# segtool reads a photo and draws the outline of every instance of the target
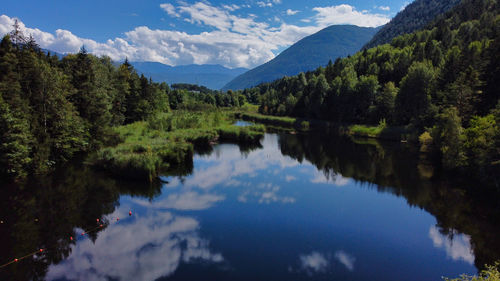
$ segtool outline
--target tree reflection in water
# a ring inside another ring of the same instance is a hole
[[[199,222],[190,216],[180,216],[166,209],[185,210],[188,203],[190,210],[205,210],[226,198],[220,195],[187,191],[181,194],[173,194],[157,201],[146,215],[90,234],[88,238],[77,243],[69,239],[79,229],[89,229],[95,227],[97,218],[105,220],[113,216],[127,214],[129,206],[119,206],[119,198],[123,195],[135,196],[134,203],[140,208],[162,193],[162,183],[144,184],[122,182],[80,165],[69,165],[52,176],[34,178],[22,185],[1,185],[0,230],[0,261],[5,262],[40,248],[46,249],[42,255],[26,259],[0,271],[0,280],[35,280],[65,278],[76,279],[125,278],[152,279],[171,274],[182,261],[201,260],[213,263],[224,263],[223,253],[212,252],[208,241],[198,235]],[[371,188],[405,198],[408,204],[424,209],[435,217],[438,224],[429,228],[429,237],[435,247],[443,249],[450,258],[473,263],[479,268],[500,259],[500,224],[500,196],[495,190],[464,177],[442,173],[439,168],[404,144],[379,142],[372,140],[353,140],[323,133],[294,134],[279,134],[278,144],[282,154],[300,162],[307,160],[317,167],[321,173],[313,181],[319,182],[327,180],[343,186],[351,177],[363,188]],[[323,260],[337,259],[348,268],[353,267],[355,259],[346,254],[338,253],[331,257],[323,257],[321,253],[312,252],[303,254],[304,268],[313,269],[322,269]],[[193,172],[193,161],[184,164],[164,173],[179,176],[181,180]],[[200,147],[196,151],[202,155],[219,154],[218,148]],[[240,146],[240,152],[245,158],[261,146]],[[286,198],[273,196],[272,190],[266,193],[268,200],[281,199],[284,203]],[[249,200],[243,193],[237,200]],[[121,268],[120,264],[135,265],[128,268]],[[294,181],[293,175],[288,175],[286,181]],[[469,251],[468,244],[472,247],[473,255]]]
[[[494,188],[486,183],[456,174],[446,174],[440,171],[439,167],[407,145],[393,142],[381,142],[371,139],[353,139],[335,136],[323,132],[294,135],[281,135],[279,142],[281,152],[299,161],[308,160],[324,173],[325,177],[334,180],[340,176],[344,178],[351,178],[370,188],[375,188],[381,192],[387,192],[404,197],[410,206],[416,206],[425,210],[435,216],[438,222],[437,229],[441,235],[445,235],[451,242],[459,232],[468,235],[475,257],[475,264],[477,268],[484,268],[484,264],[491,264],[500,259],[500,223],[500,193]]]

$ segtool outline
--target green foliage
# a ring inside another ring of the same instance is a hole
[[[431,135],[428,131],[426,131],[419,136],[420,150],[422,152],[430,152],[432,144],[433,144],[433,139]]]
[[[229,113],[218,110],[212,111],[195,112],[180,110],[167,113],[161,113],[151,117],[148,121],[140,121],[118,127],[114,129],[123,141],[115,146],[100,149],[87,160],[91,164],[121,177],[139,180],[147,180],[151,181],[158,176],[160,172],[167,172],[175,167],[192,161],[192,156],[195,146],[205,146],[217,140],[241,143],[258,143],[263,136],[264,129],[263,125],[257,125],[245,127],[239,127],[231,125],[232,120]]]
[[[402,79],[399,93],[396,99],[396,105],[398,109],[397,120],[399,124],[403,125],[411,122],[422,127],[429,124],[429,119],[433,119],[431,108],[431,94],[435,91],[436,75],[436,71],[430,62],[426,61],[427,62],[414,62],[408,70],[408,74]]]
[[[334,60],[340,57],[345,57],[358,51],[377,32],[376,28],[359,27],[352,25],[333,25],[300,40],[268,62],[244,73],[235,78],[222,88],[224,90],[231,89],[235,90],[249,88],[264,82],[269,82],[284,76],[290,76],[299,74],[301,72],[311,71],[320,66],[324,66],[330,60]]]
[[[473,126],[479,126],[479,130],[494,131],[490,126],[478,125],[477,119],[488,115],[499,101],[498,97],[500,62],[500,4],[495,0],[475,0],[449,1],[421,0],[410,4],[406,12],[393,21],[405,22],[409,25],[389,27],[397,34],[409,31],[414,33],[400,35],[387,44],[364,50],[346,58],[339,59],[313,71],[263,84],[242,92],[259,104],[259,113],[265,114],[332,121],[340,125],[367,124],[366,128],[354,127],[359,134],[378,135],[373,131],[369,133],[367,129],[384,118],[391,127],[397,126],[411,131],[411,139],[415,140],[426,130],[436,127],[432,136],[443,157],[446,167],[489,165],[498,161],[494,158],[476,162],[471,156],[473,150],[482,155],[496,155],[500,143],[477,144],[482,137],[475,138],[471,130],[468,148],[464,147],[464,131]],[[415,18],[416,14],[429,12],[434,6],[440,15],[423,29],[415,31],[431,20],[424,15]],[[454,108],[457,112],[452,114],[448,108]],[[486,136],[493,136],[489,131]]]
[[[138,75],[135,69],[127,60],[117,68],[108,56],[99,58],[88,53],[83,46],[78,54],[70,54],[61,59],[43,53],[32,38],[25,38],[20,30],[16,29],[14,33],[15,39],[14,44],[7,34],[0,43],[0,124],[2,131],[2,141],[0,151],[0,169],[10,178],[21,178],[31,173],[43,173],[81,153],[93,152],[107,145],[116,145],[119,140],[119,132],[115,132],[111,127],[148,120],[149,129],[163,131],[211,126],[218,126],[222,120],[218,107],[238,106],[245,103],[246,97],[239,92],[226,93],[211,91],[203,87],[176,85],[173,91],[164,83],[156,83],[142,75]],[[155,175],[150,172],[158,169],[158,160],[155,153],[142,159],[132,155],[130,159],[125,154],[119,157],[108,150],[103,152],[103,158],[113,155],[117,165],[124,170],[145,167],[143,174]],[[170,108],[211,112],[209,118],[213,122],[207,124],[200,113],[169,114]],[[127,163],[130,167],[119,163]],[[141,151],[138,147],[135,152]]]
[[[456,108],[452,107],[446,109],[439,117],[436,125],[434,128],[432,137],[436,142],[439,147],[442,154],[442,160],[444,167],[451,169],[465,165],[466,161],[466,158],[463,147],[464,140],[463,129],[461,126],[461,121]]]
[[[467,154],[473,163],[478,166],[485,166],[491,164],[492,162],[500,160],[500,151],[498,145],[498,140],[500,137],[500,127],[493,114],[490,114],[484,117],[473,117],[470,122],[470,126],[465,131],[465,141],[464,146],[467,152]]]
[[[400,12],[387,24],[383,26],[364,48],[371,48],[383,44],[391,42],[392,39],[396,37],[407,33],[411,33],[425,26],[437,16],[449,10],[459,3],[461,0],[417,0],[408,5],[404,10]]]
[[[28,133],[28,125],[25,119],[16,119],[10,111],[9,106],[0,95],[0,138],[2,141],[0,145],[0,164],[3,169],[2,174],[7,174],[7,176],[22,177],[26,175],[26,172],[32,160],[30,156],[31,149],[30,148],[31,143],[30,136]]]
[[[482,270],[479,274],[478,276],[472,276],[464,274],[461,277],[452,279],[446,278],[444,278],[444,280],[449,281],[500,281],[500,272],[499,270],[500,266],[500,262],[498,262],[494,265],[490,266],[486,266],[486,269]]]

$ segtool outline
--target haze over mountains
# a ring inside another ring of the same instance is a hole
[[[249,70],[245,68],[237,68],[231,69],[217,64],[195,65],[196,64],[188,65],[171,66],[155,62],[130,62],[138,72],[141,73],[157,82],[165,82],[169,84],[182,83],[195,84],[216,90],[220,89],[227,83],[239,75]]]
[[[225,90],[238,90],[254,86],[264,82],[269,82],[285,76],[289,76],[315,69],[320,66],[326,65],[329,61],[352,54],[360,50],[362,46],[372,38],[379,28],[374,28],[360,27],[352,25],[334,25],[321,30],[316,33],[306,37],[294,44],[270,61],[247,72],[237,77],[222,88]]]

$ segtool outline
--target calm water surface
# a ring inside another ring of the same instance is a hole
[[[472,192],[482,186],[439,175],[435,168],[399,144],[383,144],[373,141],[356,141],[324,135],[267,134],[259,147],[241,147],[231,144],[221,144],[195,156],[192,165],[188,165],[182,175],[163,176],[164,182],[151,185],[121,182],[80,167],[68,170],[56,177],[37,182],[39,191],[14,191],[17,187],[5,187],[2,192],[2,220],[1,229],[2,263],[42,247],[47,249],[43,255],[24,260],[0,270],[0,280],[44,279],[49,280],[441,280],[442,276],[454,277],[462,273],[476,274],[477,267],[500,258],[499,243],[495,237],[500,237],[498,201],[482,192]],[[78,234],[96,226],[96,217],[108,223],[100,231],[84,236]]]

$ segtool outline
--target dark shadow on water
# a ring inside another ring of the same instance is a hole
[[[359,183],[360,188],[368,188],[405,198],[409,205],[424,209],[437,218],[440,234],[452,236],[458,232],[470,235],[475,257],[475,265],[479,268],[500,259],[500,197],[497,191],[470,178],[442,173],[438,167],[407,145],[393,142],[381,142],[370,139],[351,139],[324,133],[311,132],[306,134],[279,134],[279,146],[282,153],[301,162],[307,159],[329,178],[339,175],[353,179]],[[76,243],[68,238],[76,235],[75,228],[88,229],[96,227],[96,220],[112,213],[119,204],[120,195],[128,195],[152,199],[162,194],[162,182],[144,183],[121,181],[79,164],[70,164],[50,176],[30,178],[24,185],[0,185],[0,221],[0,264],[42,247],[46,250],[40,258],[28,258],[5,269],[0,269],[0,280],[43,280],[50,265],[59,263],[71,254],[71,246]],[[193,172],[193,157],[181,164],[171,167],[164,175],[186,177]],[[190,266],[183,265],[168,280],[183,276],[200,277],[199,272],[193,276]],[[263,148],[261,144],[239,145],[241,155],[246,155],[255,150]],[[200,155],[209,155],[214,152],[211,146],[197,147],[194,152]],[[90,233],[90,239],[94,242],[99,232]],[[207,272],[214,273],[205,267]]]
[[[308,160],[328,177],[334,177],[338,174],[358,181],[362,187],[373,188],[380,192],[386,192],[405,198],[409,206],[416,206],[425,210],[437,218],[438,224],[441,233],[451,236],[457,232],[469,235],[475,256],[475,264],[477,268],[484,268],[484,264],[491,264],[500,259],[500,214],[500,194],[494,186],[469,177],[465,174],[456,174],[442,172],[439,166],[423,156],[415,149],[406,144],[395,142],[382,142],[372,139],[354,139],[321,133],[312,133],[292,135],[288,134],[281,135],[279,142],[281,152],[299,161]]]

